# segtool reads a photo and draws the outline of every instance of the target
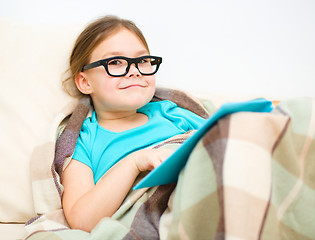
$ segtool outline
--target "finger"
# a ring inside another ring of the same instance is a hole
[[[161,152],[160,159],[161,163],[162,162],[164,161],[173,154],[174,151],[169,149],[160,149],[164,151]]]
[[[162,163],[161,158],[157,158],[152,161],[153,168],[157,168],[161,163],[161,161]]]

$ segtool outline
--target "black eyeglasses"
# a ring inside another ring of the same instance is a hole
[[[142,75],[151,75],[155,74],[158,70],[161,63],[162,63],[162,59],[161,57],[153,56],[147,55],[149,56],[143,56],[136,58],[131,58],[120,56],[112,57],[100,60],[89,64],[84,66],[82,69],[82,71],[86,70],[100,66],[104,66],[105,69],[108,74],[109,75],[113,77],[119,77],[124,76],[129,72],[130,66],[134,63],[136,67]]]

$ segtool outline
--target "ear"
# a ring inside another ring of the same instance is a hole
[[[84,94],[91,94],[92,92],[92,87],[89,82],[89,80],[88,80],[83,72],[78,73],[75,77],[75,82],[78,89],[78,90]]]

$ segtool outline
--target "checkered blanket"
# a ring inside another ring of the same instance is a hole
[[[112,217],[102,219],[91,233],[70,229],[64,217],[61,205],[62,186],[59,181],[62,171],[71,157],[80,128],[90,108],[89,99],[82,99],[74,110],[70,108],[57,118],[52,128],[56,130],[68,115],[72,113],[57,142],[44,142],[35,150],[32,165],[34,207],[38,213],[38,217],[29,221],[26,225],[29,240],[54,239],[182,239],[315,239],[315,101],[311,99],[294,99],[283,101],[270,113],[261,113],[241,112],[226,116],[217,122],[203,137],[192,151],[186,165],[180,173],[177,183],[130,191],[120,208]],[[205,117],[213,112],[214,108],[210,101],[200,102],[181,92],[167,89],[157,90],[155,100],[169,99],[174,101],[179,105]],[[190,135],[184,134],[166,141],[158,147],[175,148]],[[136,182],[142,178],[141,174]]]

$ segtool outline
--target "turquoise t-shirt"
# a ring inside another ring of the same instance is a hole
[[[159,143],[173,136],[185,133],[190,130],[198,129],[206,120],[191,112],[178,106],[170,101],[161,101],[159,102],[150,102],[137,111],[147,115],[149,120],[146,124],[132,129],[121,132],[113,132],[106,129],[98,124],[95,111],[93,112],[92,116],[86,119],[83,124],[78,139],[74,153],[72,158],[85,164],[92,169],[95,183],[117,162],[133,152]]]

